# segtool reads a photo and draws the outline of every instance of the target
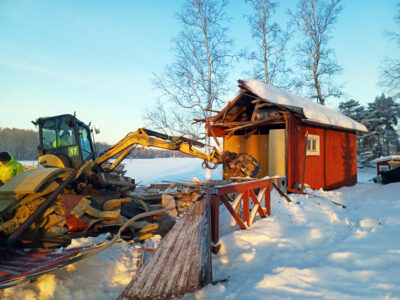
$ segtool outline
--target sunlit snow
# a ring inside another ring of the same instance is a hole
[[[224,206],[220,207],[220,228],[222,249],[219,254],[213,257],[213,279],[227,281],[208,286],[194,294],[186,295],[184,299],[368,299],[400,299],[400,241],[398,237],[400,230],[400,183],[385,185],[376,184],[369,180],[375,175],[376,169],[359,170],[359,184],[332,191],[311,191],[317,196],[289,195],[293,202],[289,203],[272,190],[272,215],[266,219],[256,218],[256,222],[247,230],[241,230],[236,226],[231,226],[231,218]],[[43,276],[34,282],[0,291],[0,299],[116,299],[134,274],[139,252],[134,244],[125,243],[115,245],[103,253]],[[194,176],[202,178],[201,161],[196,159],[173,159],[131,160],[127,162],[128,174],[143,182],[183,179],[189,180]],[[328,200],[339,202],[347,206],[344,210]]]

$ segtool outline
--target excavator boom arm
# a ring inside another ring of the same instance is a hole
[[[130,147],[140,145],[144,148],[149,147],[153,147],[170,150],[175,150],[205,160],[215,163],[221,163],[222,154],[214,147],[209,155],[195,148],[194,146],[200,147],[204,147],[207,145],[186,138],[174,136],[169,136],[149,130],[142,128],[132,132],[116,144],[101,154],[94,162],[99,165],[124,151],[130,151]]]
[[[94,162],[96,165],[100,165],[110,159],[121,153],[120,157],[113,163],[109,169],[111,171],[130,153],[135,146],[140,145],[144,148],[153,147],[170,150],[178,151],[203,160],[208,168],[211,168],[208,162],[214,163],[215,165],[223,163],[229,170],[233,170],[238,175],[255,177],[255,175],[259,172],[260,168],[255,159],[250,154],[238,154],[230,152],[226,152],[222,153],[214,147],[211,150],[210,155],[198,149],[199,148],[205,148],[206,145],[197,141],[183,137],[174,136],[170,136],[143,128],[141,128],[133,132],[132,132],[116,144],[101,154]]]

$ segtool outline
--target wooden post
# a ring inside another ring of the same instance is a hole
[[[306,155],[307,151],[308,135],[308,130],[305,135],[304,144],[303,161],[302,177],[301,188],[301,193],[303,193],[304,187],[305,176],[306,166]]]
[[[211,239],[212,243],[211,246],[211,250],[214,254],[218,253],[221,246],[219,242],[219,197],[215,195],[213,195],[210,200],[211,210]]]
[[[243,221],[246,223],[247,227],[251,225],[250,222],[250,209],[249,196],[249,192],[247,189],[243,194]]]
[[[271,205],[270,188],[272,186],[268,185],[266,188],[265,195],[264,194],[265,200],[265,205],[266,213],[269,217],[271,214]]]

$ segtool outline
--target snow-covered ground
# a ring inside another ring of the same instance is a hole
[[[295,201],[288,203],[273,190],[271,197],[272,216],[264,219],[258,218],[248,230],[241,230],[236,226],[230,226],[231,219],[229,213],[221,205],[221,252],[213,258],[213,280],[227,279],[226,282],[210,285],[194,294],[186,295],[185,299],[400,299],[400,240],[398,236],[400,229],[400,183],[385,185],[375,184],[368,180],[374,176],[375,169],[359,170],[359,183],[352,187],[346,187],[333,191],[309,191],[317,196],[289,195]],[[0,299],[116,299],[135,273],[135,264],[138,254],[133,244],[118,244],[98,255],[41,277],[35,282],[0,291]],[[133,160],[128,163],[129,175],[145,182],[165,180],[189,179],[194,176],[202,177],[201,161],[196,159],[175,159]],[[328,200],[339,202],[347,206],[344,210]]]

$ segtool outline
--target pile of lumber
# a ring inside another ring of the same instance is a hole
[[[174,182],[170,181],[166,183],[156,184],[152,184],[148,186],[140,187],[135,190],[133,197],[141,200],[148,204],[151,209],[157,208],[159,206],[164,206],[171,198],[175,204],[176,213],[175,217],[182,216],[185,212],[189,211],[193,204],[205,194],[204,184],[201,182]]]

